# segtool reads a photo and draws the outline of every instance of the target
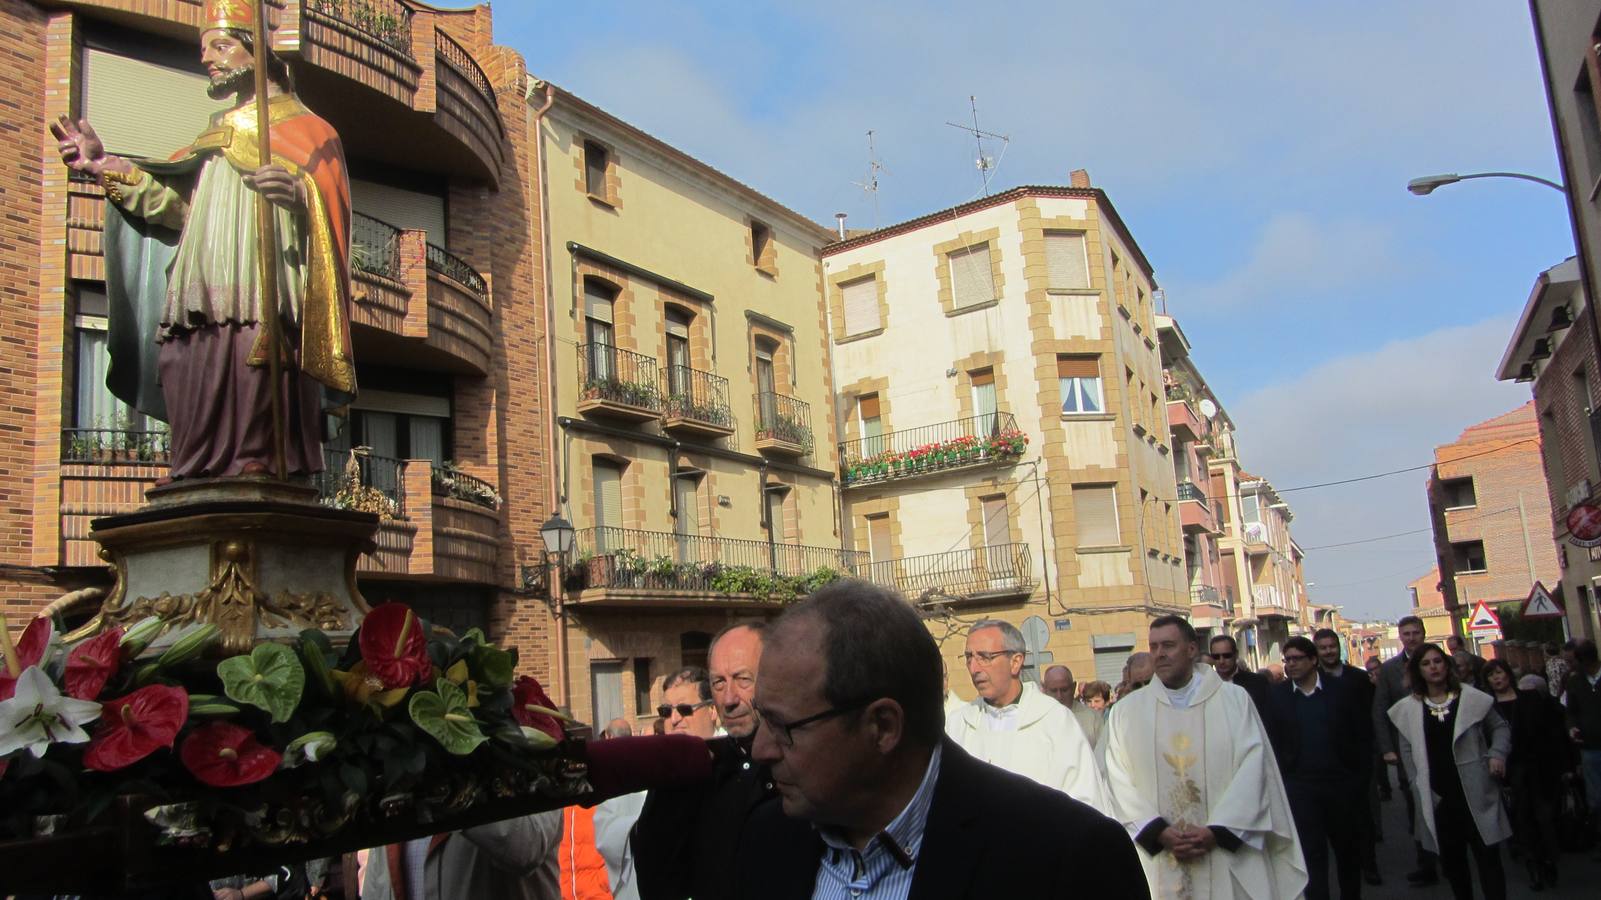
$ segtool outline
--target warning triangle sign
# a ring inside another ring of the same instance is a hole
[[[1542,583],[1537,581],[1531,591],[1522,608],[1520,615],[1523,619],[1560,618],[1564,616],[1564,610]]]
[[[1468,631],[1481,632],[1498,631],[1500,627],[1499,619],[1495,612],[1488,606],[1486,602],[1481,600],[1476,603],[1472,610],[1467,626]]]

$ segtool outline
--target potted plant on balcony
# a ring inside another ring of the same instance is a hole
[[[589,585],[589,563],[593,555],[587,551],[579,554],[570,565],[564,567],[563,578],[563,587],[568,591],[582,591]]]

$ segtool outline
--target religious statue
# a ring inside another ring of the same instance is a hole
[[[214,115],[208,128],[167,162],[111,156],[89,123],[63,117],[50,127],[66,165],[100,180],[108,200],[104,237],[111,362],[106,381],[113,394],[135,408],[170,424],[171,478],[250,475],[304,476],[322,470],[322,412],[347,405],[357,391],[349,325],[350,193],[342,147],[335,130],[296,99],[287,65],[267,48],[264,25],[252,0],[206,0],[199,44],[212,98],[233,98],[233,107]],[[150,116],[160,115],[159,98],[151,98]]]

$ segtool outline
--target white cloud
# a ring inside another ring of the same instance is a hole
[[[1305,213],[1282,213],[1269,219],[1242,264],[1216,281],[1177,292],[1190,308],[1208,311],[1237,309],[1255,302],[1292,300],[1297,301],[1392,278],[1409,267],[1397,255],[1394,231],[1389,225],[1350,218],[1318,220]]]
[[[1493,381],[1492,370],[1515,324],[1511,317],[1498,317],[1474,324],[1444,328],[1416,337],[1392,341],[1377,349],[1331,360],[1288,380],[1248,394],[1228,405],[1239,432],[1242,465],[1282,489],[1429,464],[1435,446],[1454,440],[1464,428],[1517,407],[1530,399],[1526,386]],[[1429,527],[1424,470],[1354,484],[1285,494],[1296,515],[1292,530],[1303,548],[1345,542]],[[1405,605],[1405,583],[1428,570],[1434,559],[1430,535],[1424,534],[1307,555],[1308,579],[1321,584],[1310,591],[1315,602],[1346,604],[1349,613],[1397,617]]]

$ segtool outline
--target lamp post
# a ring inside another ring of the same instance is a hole
[[[576,532],[573,526],[558,514],[554,514],[542,524],[539,532],[544,545],[543,560],[540,566],[523,566],[523,588],[531,590],[537,582],[533,574],[541,568],[556,571],[559,576],[566,560],[573,548]],[[562,600],[564,591],[559,577],[556,580],[556,591],[554,595],[548,595],[550,599]],[[547,589],[551,582],[547,580]]]
[[[1418,196],[1426,196],[1439,187],[1465,180],[1485,178],[1508,178],[1524,180],[1544,185],[1565,194],[1566,190],[1562,184],[1540,177],[1522,173],[1506,172],[1486,172],[1463,175],[1451,173],[1419,177],[1408,181],[1407,190]]]

